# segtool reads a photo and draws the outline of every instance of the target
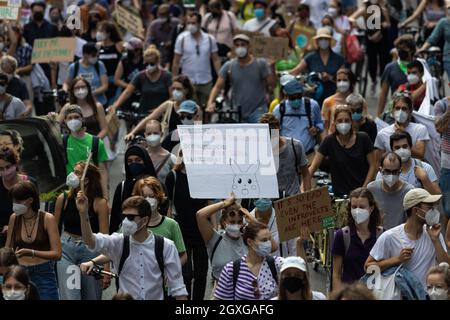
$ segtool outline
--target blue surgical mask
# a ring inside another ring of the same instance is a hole
[[[257,199],[254,203],[258,211],[263,212],[264,212],[272,208],[272,200],[265,198],[260,198],[262,199]]]
[[[294,109],[299,109],[301,105],[301,99],[295,99],[293,100],[289,100],[289,105]]]
[[[352,112],[352,119],[353,121],[357,121],[357,122],[361,120],[362,118],[362,113],[358,113],[354,112],[353,114]]]
[[[262,8],[256,8],[258,9],[254,9],[254,15],[258,20],[262,20],[264,18],[265,14],[265,10]]]
[[[255,251],[259,256],[264,257],[270,254],[272,249],[272,245],[270,240],[266,240],[268,241],[261,242],[258,244],[256,248],[254,248]]]

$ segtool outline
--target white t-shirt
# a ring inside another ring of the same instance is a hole
[[[375,148],[388,152],[392,151],[390,147],[390,137],[395,131],[395,124],[393,124],[384,128],[378,132],[374,145]],[[425,126],[418,123],[414,123],[410,122],[406,128],[406,132],[407,132],[411,135],[413,147],[417,141],[426,141],[430,140],[428,132]]]
[[[175,45],[175,53],[181,55],[180,65],[182,69],[182,73],[188,77],[194,85],[206,84],[212,81],[210,58],[212,53],[216,53],[218,49],[216,41],[212,36],[202,31],[200,40],[198,44],[195,38],[187,30],[178,36]]]
[[[351,28],[348,17],[344,15],[338,16],[340,17],[335,18],[335,26],[340,29],[346,31],[351,30]]]
[[[277,22],[274,20],[269,18],[263,19],[265,20],[260,21],[256,18],[253,18],[249,20],[244,24],[243,29],[244,31],[257,32],[263,33],[265,36],[270,37],[270,30],[272,27]]]
[[[268,223],[269,229],[271,233],[272,238],[279,244],[277,250],[270,255],[284,257],[293,256],[297,256],[297,238],[292,239],[287,241],[283,241],[281,244],[281,248],[282,252],[280,254],[280,245],[279,234],[277,226],[275,210],[276,209],[272,208],[272,214],[270,218]],[[250,212],[251,216],[255,217],[256,208]]]
[[[321,21],[324,16],[328,14],[328,8],[331,1],[332,0],[304,0],[300,3],[308,5],[310,9],[310,20],[314,25],[315,28],[318,29],[321,27]]]
[[[413,240],[409,239],[404,230],[405,224],[402,224],[384,232],[378,239],[376,243],[370,252],[370,254],[376,261],[385,260],[397,256],[398,256],[403,248],[414,248],[411,259],[403,264],[404,266],[416,276],[418,280],[422,282],[425,287],[426,283],[426,275],[429,269],[437,264],[435,248],[426,230],[426,225],[424,225],[421,237],[417,240]],[[441,244],[447,253],[447,250],[442,233],[439,237]]]
[[[334,52],[340,55],[343,55],[342,48],[342,34],[334,30],[333,33],[333,38],[335,39],[336,43],[333,47],[332,49],[333,51]]]
[[[438,179],[432,166],[429,164],[420,160],[412,158],[413,163],[407,172],[401,172],[400,177],[400,179],[416,187],[417,188],[423,188],[423,186],[420,181],[416,177],[414,172],[414,168],[417,166],[418,167],[422,167],[426,172],[428,177],[431,182],[436,182]],[[381,180],[382,178],[381,172],[378,172],[377,177],[376,175],[376,180]]]

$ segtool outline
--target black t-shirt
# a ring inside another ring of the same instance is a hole
[[[369,164],[367,160],[367,154],[373,151],[374,147],[368,135],[364,132],[358,132],[356,135],[356,140],[354,145],[347,149],[342,147],[337,140],[336,135],[334,134],[327,136],[320,146],[319,151],[322,155],[329,158],[329,159],[333,190],[335,194],[340,197],[344,195],[349,195],[351,191],[363,185],[369,169]]]
[[[203,199],[192,199],[190,196],[188,184],[187,175],[177,170],[175,193],[174,201],[176,213],[175,219],[179,224],[183,237],[185,243],[191,245],[204,245],[204,242],[199,231],[196,216],[196,212],[207,205],[207,200]],[[174,179],[173,170],[167,175],[165,183],[169,199],[172,201],[174,189]]]
[[[6,92],[11,95],[18,98],[23,101],[25,100],[29,100],[30,98],[29,97],[28,90],[24,81],[14,76],[9,82],[7,88]]]
[[[364,124],[359,127],[359,132],[364,132],[368,135],[372,142],[373,143],[374,143],[377,135],[377,127],[374,121],[370,119],[366,118],[366,120]]]

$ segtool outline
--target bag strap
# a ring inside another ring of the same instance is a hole
[[[304,98],[305,108],[306,113],[308,120],[310,128],[311,127],[313,126],[313,123],[311,115],[311,102],[309,98],[307,97]]]
[[[270,23],[271,23],[272,20],[270,19],[259,28],[254,32],[260,32]]]
[[[343,233],[343,239],[345,250],[345,256],[346,256],[350,246],[350,239],[351,241],[350,234],[350,227],[348,226],[346,226],[341,229]]]
[[[170,152],[163,160],[160,164],[156,170],[156,174],[157,176],[166,163],[171,156]]]
[[[92,156],[92,160],[97,166],[98,164],[98,154],[99,144],[99,140],[98,136],[93,136],[92,145],[92,150],[91,148]]]
[[[172,205],[174,205],[174,201],[176,186],[177,175],[176,171],[172,169],[171,171],[172,171],[174,178],[174,182],[172,194]]]
[[[95,70],[99,78],[100,78],[100,65],[98,60],[94,65]]]
[[[278,273],[277,271],[274,257],[270,255],[267,255],[265,258],[267,262],[273,278],[278,285]]]
[[[121,272],[123,268],[125,262],[129,256],[130,252],[130,237],[128,236],[124,236],[124,238],[122,250],[122,254],[120,260],[117,274],[119,277],[116,282],[117,290],[118,292],[119,288],[119,281]]]
[[[64,134],[63,137],[63,146],[65,153],[65,164],[69,163],[68,162],[68,159],[67,148],[69,136],[68,134]]]
[[[216,250],[223,238],[220,234],[220,236],[216,243],[215,243],[210,256],[210,261],[212,265],[213,258],[215,254]]]
[[[79,60],[75,62],[74,67],[74,73],[73,78],[76,78],[78,74],[79,68],[79,62],[80,64]]]
[[[153,233],[155,240],[155,255],[161,274],[161,276],[163,280],[163,288],[164,286],[164,279],[165,275],[164,262],[164,252],[163,254],[164,248],[164,237],[158,235]]]
[[[240,258],[233,261],[233,287],[234,297],[236,294],[236,288],[237,280],[239,275],[241,262],[241,258]]]
[[[285,115],[286,109],[286,103],[284,99],[280,104],[280,130],[282,129],[282,125],[283,119]]]

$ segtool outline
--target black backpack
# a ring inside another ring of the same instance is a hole
[[[164,282],[165,273],[164,270],[164,237],[157,235],[153,233],[155,240],[155,255],[161,274],[163,281],[163,286],[164,298],[167,298]],[[124,236],[123,246],[122,253],[119,264],[117,274],[119,278],[116,281],[116,286],[118,292],[120,284],[119,282],[120,276],[125,262],[129,256],[130,252],[130,236]]]
[[[92,160],[94,164],[98,165],[98,156],[99,138],[96,136],[92,136],[92,144],[91,148],[92,156]],[[65,162],[67,165],[68,161],[67,147],[69,135],[67,134],[66,133],[63,137],[63,145],[65,152]]]
[[[276,268],[274,256],[268,255],[264,258],[267,262],[273,278],[278,285],[278,273]],[[240,271],[240,267],[242,258],[240,258],[233,261],[233,292],[237,291],[236,290],[236,286],[238,277]]]
[[[306,114],[286,114],[286,104],[285,100],[280,103],[280,110],[279,108],[280,114],[280,128],[282,128],[283,119],[285,116],[290,117],[296,117],[300,118],[304,116],[306,116],[308,120],[310,128],[311,126],[312,128],[313,124],[313,123],[311,115],[311,103],[310,98],[306,97],[303,97],[304,101]]]

